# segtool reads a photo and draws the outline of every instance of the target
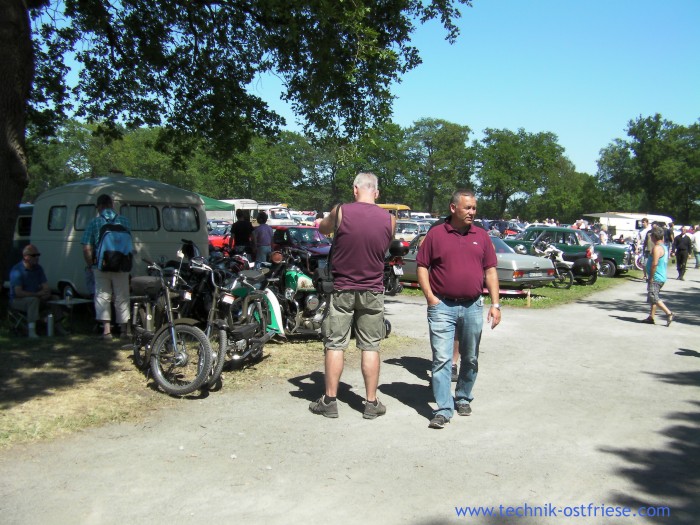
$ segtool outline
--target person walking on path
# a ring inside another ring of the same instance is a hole
[[[98,215],[89,222],[84,232],[81,242],[83,246],[84,259],[86,263],[86,270],[94,275],[95,291],[94,301],[97,321],[102,321],[102,338],[106,340],[112,340],[111,325],[111,303],[114,298],[117,321],[121,326],[121,335],[124,339],[127,335],[130,316],[129,307],[129,272],[119,271],[103,271],[98,268],[97,253],[101,240],[100,236],[104,226],[108,223],[122,226],[130,233],[130,224],[128,218],[117,214],[113,208],[113,201],[110,195],[102,194],[97,199],[96,206]]]
[[[485,283],[492,301],[486,319],[493,329],[500,323],[501,317],[496,253],[486,231],[472,224],[476,215],[477,201],[473,192],[465,190],[458,190],[453,193],[450,203],[450,215],[445,224],[430,229],[419,249],[417,260],[417,276],[428,305],[428,320],[432,357],[432,390],[438,407],[429,424],[430,428],[441,429],[451,420],[455,406],[459,415],[467,416],[471,414],[472,392],[478,371],[478,355],[483,323],[483,287]],[[451,394],[451,375],[455,334],[459,342],[461,360],[454,399]]]
[[[321,221],[318,231],[327,235],[335,231],[331,261],[331,267],[334,283],[328,314],[322,323],[321,331],[325,349],[325,394],[308,406],[311,412],[331,418],[338,418],[337,392],[344,365],[344,352],[349,344],[351,330],[354,325],[357,348],[361,350],[361,367],[365,385],[366,397],[363,418],[373,419],[386,413],[386,408],[376,397],[380,368],[379,347],[385,334],[384,313],[384,290],[383,279],[384,257],[395,232],[395,218],[374,203],[379,194],[377,177],[371,173],[360,173],[355,178],[353,187],[355,202],[334,207],[330,214]]]
[[[666,281],[667,265],[669,257],[664,242],[664,232],[660,227],[656,226],[652,228],[650,235],[654,245],[650,256],[646,264],[648,278],[647,291],[647,301],[650,305],[650,312],[648,317],[641,322],[648,324],[655,324],[654,317],[658,306],[667,316],[667,322],[666,326],[670,326],[674,318],[673,314],[670,310],[660,298],[660,291]]]
[[[696,224],[694,227],[694,232],[692,235],[693,243],[693,247],[695,255],[695,269],[700,269],[700,225]]]
[[[676,259],[676,265],[678,273],[677,280],[684,280],[684,276],[686,272],[687,261],[692,248],[692,240],[688,233],[688,226],[683,226],[681,230],[681,234],[675,238],[673,246]]]

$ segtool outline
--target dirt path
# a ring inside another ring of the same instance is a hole
[[[696,524],[700,521],[700,327],[700,271],[689,270],[687,282],[669,281],[663,293],[679,319],[670,328],[638,324],[646,314],[643,283],[629,283],[581,302],[547,311],[504,309],[503,325],[484,334],[473,416],[457,417],[442,431],[427,429],[433,395],[428,387],[429,355],[424,305],[421,298],[388,299],[387,311],[396,332],[423,339],[423,343],[383,359],[380,396],[389,409],[386,416],[369,422],[361,417],[362,379],[356,362],[349,362],[343,379],[339,420],[331,420],[309,414],[307,406],[322,390],[323,375],[317,371],[285,381],[265,383],[242,394],[223,391],[204,400],[184,401],[174,410],[160,413],[141,423],[113,425],[50,443],[16,448],[0,455],[0,515],[4,524],[196,524],[207,523],[296,524],[307,523],[426,524],[457,523],[492,524],[622,523]],[[657,519],[564,517],[564,512],[594,512],[587,505],[613,507],[668,506],[672,516]],[[495,517],[457,517],[455,506],[494,506]],[[504,517],[509,512],[528,512],[559,512],[559,517]]]

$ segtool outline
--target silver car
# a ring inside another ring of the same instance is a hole
[[[497,271],[500,289],[516,289],[520,290],[545,286],[555,279],[553,264],[551,260],[540,257],[518,254],[499,237],[490,237],[495,249],[498,260]],[[416,260],[419,244],[426,234],[422,234],[415,237],[409,245],[408,253],[404,256],[403,281],[417,282]]]

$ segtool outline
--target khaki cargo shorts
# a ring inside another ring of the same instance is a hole
[[[331,296],[331,302],[328,314],[322,323],[321,332],[326,350],[345,350],[349,345],[351,333],[354,324],[356,343],[357,348],[363,351],[378,351],[381,340],[385,337],[384,310],[384,293],[368,291],[334,291]]]

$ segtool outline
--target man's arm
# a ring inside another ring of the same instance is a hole
[[[93,264],[93,250],[92,245],[86,244],[84,245],[83,246],[83,253],[84,259],[88,268],[91,268]]]
[[[433,293],[429,283],[429,270],[426,268],[418,265],[417,270],[417,276],[419,285],[426,299],[428,305],[431,306],[438,304],[440,301]]]
[[[336,205],[324,219],[320,222],[319,227],[320,232],[325,235],[329,235],[334,232],[335,227],[336,223],[336,216],[338,216],[338,227],[342,218],[342,212],[340,212],[340,205]]]
[[[501,310],[493,305],[499,304],[500,293],[499,292],[499,285],[496,267],[490,267],[485,272],[485,283],[490,295],[491,305],[487,317],[487,323],[491,323],[491,328],[493,329],[500,323],[501,317]]]
[[[655,245],[652,251],[652,261],[648,277],[648,282],[654,282],[654,275],[658,265],[658,263],[663,253],[663,249],[660,245]]]

